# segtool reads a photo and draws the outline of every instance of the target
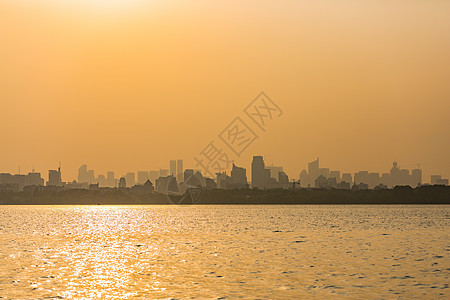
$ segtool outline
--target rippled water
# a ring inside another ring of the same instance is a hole
[[[125,298],[276,298],[280,299],[337,297],[360,298],[449,298],[450,252],[450,207],[446,206],[18,206],[0,206],[0,296],[6,298],[100,298],[104,299]]]

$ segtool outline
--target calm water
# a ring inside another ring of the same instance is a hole
[[[450,265],[450,207],[446,206],[52,206],[0,206],[0,296],[6,298],[100,298],[104,299],[145,298],[247,298],[275,298],[279,299],[336,297],[340,298],[407,298],[430,299],[450,297],[449,285]]]

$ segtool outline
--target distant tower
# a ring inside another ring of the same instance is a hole
[[[108,188],[109,187],[115,187],[115,183],[114,172],[110,171],[108,171],[107,173],[107,177],[106,179]]]
[[[308,163],[308,173],[310,181],[309,183],[314,185],[315,179],[321,175],[320,173],[319,164],[319,159],[318,157],[315,161]]]
[[[85,183],[89,182],[89,177],[88,172],[87,165],[83,165],[79,167],[78,172],[78,183]]]
[[[177,182],[179,183],[183,182],[184,169],[183,168],[183,161],[182,159],[178,159],[177,162],[176,170],[176,174]]]
[[[135,185],[135,173],[133,172],[128,172],[125,176],[126,182],[128,187],[131,187]]]
[[[138,184],[143,185],[149,178],[149,172],[147,171],[138,171]]]
[[[59,164],[58,170],[49,170],[49,179],[47,182],[47,186],[61,186],[62,184],[61,168]]]
[[[262,156],[253,156],[252,165],[252,187],[255,188],[259,188],[261,189],[265,187],[265,166],[264,161]]]
[[[233,163],[232,167],[231,176],[231,180],[232,184],[242,185],[243,186],[247,185],[247,181],[246,170],[245,168],[238,167]]]
[[[399,167],[398,166],[397,162],[393,162],[393,165],[390,171],[390,176],[391,184],[394,188],[397,185],[401,185],[402,183],[401,177],[402,177],[401,171]]]
[[[176,164],[176,160],[170,160],[170,175],[175,177],[177,175]]]
[[[422,185],[422,170],[420,169],[414,169],[412,170],[411,179],[411,186],[413,187],[417,187]]]

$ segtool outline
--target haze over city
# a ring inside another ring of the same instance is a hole
[[[23,174],[36,168],[44,175],[61,161],[66,182],[76,178],[78,167],[85,163],[104,175],[109,169],[121,174],[132,171],[157,169],[166,166],[169,159],[183,157],[186,166],[195,164],[193,158],[231,122],[262,90],[282,108],[283,115],[272,122],[266,131],[253,128],[258,137],[241,156],[232,156],[237,165],[250,166],[252,155],[263,154],[267,164],[282,165],[287,174],[296,178],[307,163],[320,156],[322,164],[334,169],[352,173],[362,170],[384,173],[396,160],[403,168],[412,169],[419,163],[426,179],[434,173],[450,178],[450,141],[448,137],[450,102],[450,27],[448,23],[449,2],[443,1],[365,1],[283,1],[283,6],[273,1],[236,1],[218,2],[198,1],[195,6],[179,1],[41,1],[34,3],[7,0],[0,3],[0,36],[4,47],[0,47],[0,126],[3,130],[0,158],[0,172],[17,173],[20,165]]]
[[[450,0],[213,0],[0,0],[0,298],[16,299],[450,299],[450,134]]]

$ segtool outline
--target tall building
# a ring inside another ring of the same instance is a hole
[[[369,188],[373,189],[373,188],[381,183],[381,179],[379,173],[369,173],[368,176],[368,182],[365,182],[368,184]]]
[[[98,187],[106,187],[107,185],[107,181],[105,176],[103,175],[98,175],[97,181]]]
[[[283,168],[280,166],[265,166],[266,169],[270,170],[270,177],[274,179],[278,180],[278,176],[279,172],[283,172]]]
[[[193,169],[186,169],[184,172],[184,176],[183,180],[185,183],[189,181],[190,178],[194,176],[194,174],[195,174]]]
[[[17,192],[22,191],[23,187],[20,186],[20,182],[17,182],[21,179],[16,176],[12,175],[9,173],[0,173],[0,182],[1,190],[5,190],[12,192]]]
[[[410,185],[411,180],[409,172],[409,170],[405,169],[401,169],[400,172],[401,177],[400,180],[400,185]]]
[[[232,179],[225,172],[221,173],[216,173],[217,188],[221,189],[225,189],[230,188],[229,185],[231,185],[232,181]]]
[[[405,169],[400,169],[400,168],[397,163],[398,162],[393,162],[393,166],[390,171],[390,178],[392,187],[404,185],[410,185],[411,180],[409,172],[409,170]]]
[[[325,168],[320,169],[319,166],[319,159],[318,157],[315,161],[311,162],[308,163],[308,170],[302,170],[299,176],[300,180],[300,186],[303,187],[314,187],[315,185],[315,180],[321,175],[327,177],[329,172],[329,169]]]
[[[61,186],[62,184],[61,171],[59,166],[58,170],[49,170],[49,179],[47,182],[47,186]]]
[[[201,186],[201,182],[199,178],[196,175],[195,177],[195,173],[193,169],[186,169],[184,172],[183,177],[183,181],[185,186],[192,187],[196,187]]]
[[[138,184],[143,185],[148,179],[149,181],[149,172],[147,171],[138,171]]]
[[[88,181],[90,184],[94,184],[96,180],[95,179],[95,174],[94,170],[89,170],[87,171],[88,173]]]
[[[359,172],[354,174],[354,185],[362,183],[364,184],[368,184],[369,180],[369,172],[367,171],[359,171]]]
[[[160,172],[158,171],[149,171],[149,178],[152,183],[156,183],[156,179],[160,176]]]
[[[115,183],[114,172],[110,171],[109,172],[108,170],[106,179],[107,183],[107,186],[113,188],[111,187],[115,187]]]
[[[33,186],[31,185],[40,186],[44,186],[44,180],[45,179],[41,178],[41,173],[31,172],[26,175],[25,182],[25,186]]]
[[[325,177],[326,178],[330,177],[329,174],[330,173],[329,168],[319,168],[319,174]]]
[[[19,186],[19,190],[22,191],[25,185],[26,181],[26,176],[21,174],[17,174],[13,175],[13,181]]]
[[[280,171],[282,172],[279,172],[278,177],[278,183],[283,187],[287,187],[285,186],[289,184],[289,178],[285,172],[284,171]]]
[[[0,173],[0,185],[3,185],[3,188],[8,185],[8,190],[16,192],[23,191],[25,186],[44,186],[44,179],[42,179],[40,173],[31,172],[26,175],[18,174],[12,175],[9,173]]]
[[[176,176],[177,176],[176,164],[176,160],[170,160],[170,173],[169,173],[170,175],[175,177]]]
[[[81,166],[80,166],[78,170],[78,183],[89,183],[91,184],[96,183],[95,174],[94,170],[88,170],[88,168],[86,164]]]
[[[265,187],[265,173],[266,175],[264,161],[262,156],[253,156],[252,165],[252,187],[255,188],[264,189]],[[269,177],[270,175],[270,170],[269,172]]]
[[[131,187],[135,185],[135,173],[131,172],[128,172],[125,176],[126,183],[127,187]]]
[[[303,187],[310,187],[311,185],[309,179],[309,177],[307,171],[303,169],[300,174],[299,176],[300,180],[300,186]]]
[[[194,177],[195,176],[197,178],[203,188],[204,187],[206,186],[206,179],[202,174],[200,171],[195,171]]]
[[[350,184],[351,185],[353,185],[353,181],[351,173],[343,173],[342,175],[342,179],[341,179],[342,181]]]
[[[386,187],[390,187],[391,185],[391,181],[390,174],[388,173],[382,173],[380,181],[382,182],[380,183],[386,186]]]
[[[166,194],[178,194],[179,190],[178,188],[178,184],[176,178],[170,175],[171,176],[164,177],[160,177],[156,180],[155,187],[156,191]]]
[[[271,177],[271,173],[269,169],[265,168],[264,169],[264,189],[271,188],[277,188],[278,186],[278,184],[277,179]]]
[[[159,172],[159,177],[165,177],[169,176],[169,170],[167,169],[160,169]]]
[[[319,165],[319,159],[318,157],[315,161],[308,163],[308,174],[310,181],[311,186],[313,186],[315,182],[315,179],[318,179],[316,178],[322,174],[320,174]]]
[[[183,182],[184,168],[183,170],[183,161],[182,159],[178,159],[177,162],[177,171],[176,175],[178,183],[179,183]]]
[[[340,182],[341,180],[340,175],[340,171],[330,171],[329,176],[331,178],[335,178],[336,180],[336,182]]]
[[[238,167],[233,163],[231,174],[231,180],[232,184],[248,185],[247,184],[246,168]]]
[[[78,170],[78,182],[80,183],[89,182],[89,179],[87,166],[86,164],[81,166],[80,166]]]
[[[411,186],[414,187],[420,186],[422,183],[422,170],[420,169],[414,169],[412,170],[411,179]]]
[[[219,179],[223,181],[222,183],[216,182],[218,188],[222,186],[225,181],[226,188],[231,189],[249,188],[248,187],[246,172],[246,170],[247,169],[236,166],[233,162],[233,164],[231,172],[231,177],[217,176],[217,180],[220,180]]]

